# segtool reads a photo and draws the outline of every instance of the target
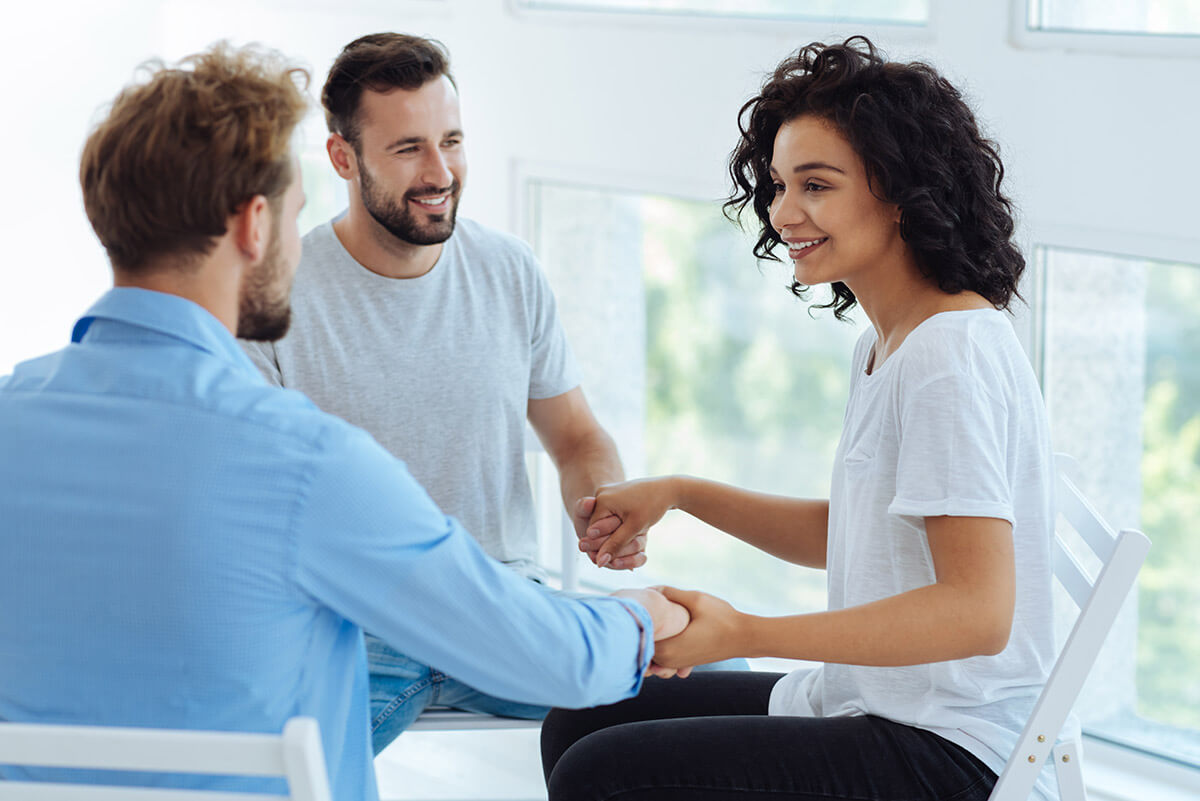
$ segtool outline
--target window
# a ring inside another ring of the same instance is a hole
[[[518,0],[521,7],[533,9],[610,12],[614,11],[659,14],[803,20],[828,20],[842,22],[873,22],[918,25],[924,25],[928,18],[928,0],[812,0],[800,4],[792,0]]]
[[[1200,366],[1200,266],[1152,261],[1056,248],[1041,248],[1036,255],[1044,274],[1043,382],[1056,448],[1079,459],[1081,486],[1113,526],[1142,528],[1153,543],[1134,599],[1127,605],[1075,710],[1088,733],[1200,766],[1200,621],[1200,591],[1192,575],[1200,557]]]
[[[1027,26],[1035,30],[1073,32],[1172,35],[1200,34],[1200,5],[1193,0],[1123,0],[1117,3],[1106,0],[1029,0]]]
[[[533,241],[557,295],[561,317],[584,372],[584,387],[599,418],[615,437],[630,477],[684,472],[765,491],[825,498],[848,388],[850,354],[862,324],[837,322],[829,311],[806,312],[811,302],[825,302],[828,290],[817,290],[806,304],[790,294],[791,267],[774,261],[756,264],[751,252],[753,238],[725,220],[717,203],[533,181],[530,187],[534,226]],[[637,587],[659,582],[705,589],[752,613],[777,614],[824,609],[825,579],[823,572],[785,564],[680,512],[671,512],[651,537],[648,566],[632,575],[587,569],[586,579],[619,580],[628,576]]]

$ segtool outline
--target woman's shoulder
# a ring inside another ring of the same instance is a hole
[[[903,356],[900,360],[905,383],[930,381],[943,376],[959,375],[995,380],[1029,364],[1007,314],[994,309],[972,309],[944,312],[931,316],[910,333],[898,355]]]
[[[925,320],[910,333],[904,347],[913,355],[939,356],[945,358],[960,357],[974,352],[983,353],[1006,349],[1015,343],[1019,347],[1009,316],[1004,312],[989,308],[948,311],[935,314]]]

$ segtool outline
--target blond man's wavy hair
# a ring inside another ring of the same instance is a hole
[[[310,78],[308,71],[287,61],[281,54],[254,45],[235,49],[223,41],[170,67],[157,60],[141,65],[142,79],[125,88],[112,103],[107,115],[93,130],[82,151],[80,174],[85,211],[114,268],[135,275],[167,260],[175,266],[193,265],[210,252],[227,228],[227,219],[253,197],[263,194],[277,216],[283,194],[292,180],[291,137],[309,108],[306,93]]]

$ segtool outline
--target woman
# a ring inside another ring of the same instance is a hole
[[[659,644],[655,660],[665,672],[733,656],[775,656],[821,663],[786,675],[714,673],[678,681],[648,680],[639,697],[608,708],[552,712],[543,729],[543,760],[551,801],[717,799],[986,799],[1032,707],[1054,657],[1051,618],[1052,458],[1040,389],[1006,315],[1025,263],[1014,243],[1010,202],[999,192],[1003,166],[958,92],[927,64],[888,62],[861,36],[835,46],[809,45],[782,63],[740,114],[742,138],[730,161],[735,191],[726,207],[739,211],[751,204],[763,226],[755,255],[769,258],[781,244],[794,264],[794,293],[830,283],[837,317],[858,303],[871,323],[854,352],[850,393],[828,501],[769,496],[694,478],[677,476],[628,482],[599,490],[585,548],[600,563],[622,566],[651,524],[676,507],[782,559],[828,570],[828,611],[774,618],[747,616],[712,596],[666,588],[667,596],[689,608],[693,623],[682,634]]]

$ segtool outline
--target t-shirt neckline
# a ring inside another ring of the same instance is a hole
[[[862,377],[866,380],[874,380],[877,376],[881,375],[903,350],[913,336],[927,324],[936,318],[950,315],[969,314],[980,312],[996,312],[995,308],[976,308],[972,309],[957,309],[938,312],[922,320],[904,339],[893,353],[884,360],[882,364],[875,365],[873,370],[867,371],[868,366],[872,365],[875,353],[875,348],[878,343],[878,333],[871,329],[875,335],[867,355],[867,362],[861,370]]]

